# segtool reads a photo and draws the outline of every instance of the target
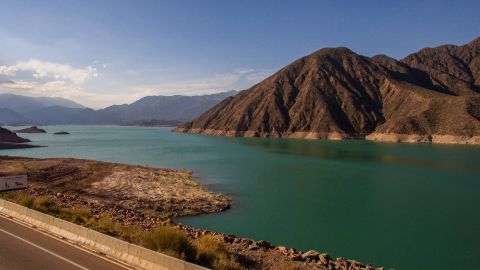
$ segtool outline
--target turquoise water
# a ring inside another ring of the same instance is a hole
[[[67,156],[163,167],[186,168],[194,171],[199,180],[214,190],[226,193],[234,199],[232,209],[222,213],[196,217],[182,218],[181,222],[194,226],[259,239],[265,239],[275,244],[295,247],[303,250],[314,249],[340,256],[397,269],[480,269],[480,147],[459,145],[400,144],[376,143],[361,141],[308,141],[304,140],[212,137],[197,135],[171,133],[169,128],[149,128],[106,126],[48,126],[48,132],[64,130],[73,133],[67,136],[56,136],[49,134],[23,134],[38,144],[47,144],[48,148],[1,150],[0,155],[13,155],[39,157]]]

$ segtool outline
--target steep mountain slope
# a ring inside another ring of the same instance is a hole
[[[416,53],[410,55],[400,60],[413,68],[419,69],[427,73],[435,86],[439,89],[457,95],[468,95],[476,93],[480,93],[480,37],[463,46],[446,45],[435,48],[425,48]]]
[[[426,49],[409,56],[400,62],[386,56],[380,55],[371,58],[359,55],[346,48],[331,48],[323,49],[295,61],[255,86],[223,101],[196,119],[175,130],[180,131],[215,135],[307,138],[330,139],[363,138],[377,140],[400,141],[422,141],[480,143],[480,95],[478,91],[478,57],[479,43],[477,39],[464,46],[444,46],[433,49]]]

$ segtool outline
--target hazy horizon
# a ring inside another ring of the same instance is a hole
[[[96,110],[103,109],[111,106],[120,105],[129,105],[144,98],[149,97],[155,96],[157,97],[161,96],[162,97],[185,96],[191,97],[212,95],[225,93],[232,92],[238,92],[242,90],[238,90],[232,89],[230,90],[220,91],[215,93],[209,94],[204,94],[182,95],[177,94],[165,95],[150,95],[144,96],[130,102],[126,103],[110,104],[103,107],[90,107],[83,104],[73,99],[56,96],[41,96],[26,95],[18,94],[10,92],[1,92],[0,90],[0,96],[5,95],[11,95],[24,97],[37,98],[43,98],[62,99],[76,103],[86,108],[88,108]]]

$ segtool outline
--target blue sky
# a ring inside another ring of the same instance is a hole
[[[234,89],[245,89],[294,60],[323,47],[346,46],[358,53],[369,56],[382,53],[399,59],[423,47],[432,47],[443,43],[464,44],[480,35],[480,1],[283,1],[199,1],[106,1],[67,0],[55,1],[0,1],[0,91],[35,96],[59,96],[69,98],[95,108],[121,103],[127,103],[146,95],[202,94]]]

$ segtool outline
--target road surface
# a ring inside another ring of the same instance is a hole
[[[129,269],[115,263],[76,247],[56,239],[43,234],[33,229],[14,222],[0,215],[0,270],[44,270],[81,270],[91,269],[112,270],[122,270]]]

